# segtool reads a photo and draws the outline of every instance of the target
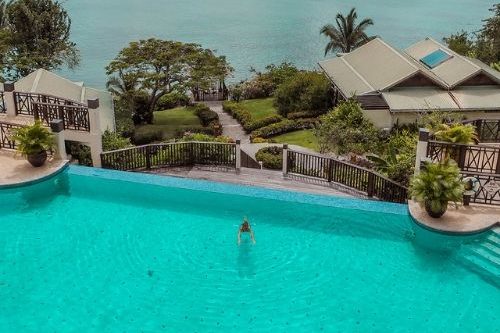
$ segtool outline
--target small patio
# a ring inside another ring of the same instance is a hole
[[[50,175],[58,171],[66,165],[67,161],[48,159],[44,166],[37,168],[32,167],[26,159],[14,152],[4,150],[0,150],[0,164],[1,168],[0,177],[0,187],[5,186],[9,186],[32,182]]]

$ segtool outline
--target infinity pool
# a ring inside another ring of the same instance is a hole
[[[31,186],[0,191],[0,332],[269,332],[499,332],[500,292],[497,285],[462,264],[455,250],[462,245],[477,242],[480,236],[456,237],[432,234],[415,226],[407,215],[406,206],[366,201],[317,196],[200,181],[74,167],[70,167],[57,176]],[[236,242],[236,233],[243,216],[249,216],[257,241],[254,246],[245,238],[239,247]]]

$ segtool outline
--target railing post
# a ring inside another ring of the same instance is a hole
[[[459,154],[457,163],[459,168],[462,170],[464,170],[466,155],[467,146],[463,145],[460,145],[459,148]]]
[[[283,176],[286,177],[288,173],[288,144],[283,144],[283,157],[282,168]]]
[[[239,140],[236,140],[236,144],[235,149],[236,147],[236,165],[235,165],[237,173],[239,173],[241,170],[241,140],[237,139]]]
[[[4,83],[4,102],[6,110],[6,114],[13,117],[17,116],[17,107],[15,101],[15,88],[14,83]]]
[[[147,170],[150,170],[151,168],[151,149],[150,145],[147,145],[145,150],[146,152],[146,166]]]
[[[427,156],[428,145],[430,134],[429,130],[425,129],[426,128],[423,128],[419,129],[419,136],[417,146],[416,154],[416,158],[414,170],[415,175],[416,175],[420,172],[421,162],[425,160]]]
[[[327,173],[328,171],[327,178],[328,182],[332,182],[333,180],[333,176],[334,172],[333,167],[333,159],[328,159],[328,166]]]
[[[375,190],[375,175],[371,172],[369,172],[368,175],[367,193],[368,197],[373,197]]]
[[[476,132],[478,136],[478,138],[481,142],[484,139],[482,131],[483,120],[481,119],[474,121],[474,124],[473,124],[476,128]]]
[[[58,157],[63,160],[67,160],[68,159],[66,151],[65,142],[64,127],[63,123],[61,119],[55,119],[50,122],[50,127],[55,137],[56,145],[57,145],[56,152]]]

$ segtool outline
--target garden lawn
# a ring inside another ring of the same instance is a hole
[[[273,106],[274,100],[273,98],[267,98],[263,99],[259,99],[245,100],[240,103],[243,108],[250,112],[252,116],[252,120],[255,121],[265,118],[269,116],[277,115],[277,109]]]
[[[161,131],[164,140],[175,138],[177,134],[183,130],[199,127],[202,127],[199,118],[195,115],[193,110],[183,107],[179,107],[173,109],[154,112],[154,119],[152,125],[141,125],[136,127],[136,135],[146,135],[149,133]]]
[[[312,130],[301,130],[288,133],[270,138],[278,143],[283,143],[296,145],[311,149],[312,150],[319,151],[319,145],[317,139]]]

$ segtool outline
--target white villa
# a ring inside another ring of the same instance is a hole
[[[378,128],[390,128],[396,124],[412,123],[416,120],[418,113],[431,110],[437,110],[463,113],[467,119],[483,118],[500,118],[500,72],[496,71],[480,61],[459,55],[440,43],[430,38],[421,41],[402,51],[394,48],[378,37],[352,52],[318,63],[333,85],[335,103],[354,96],[362,106],[365,114]]]
[[[105,130],[115,131],[115,125],[113,99],[110,93],[85,86],[82,82],[73,82],[46,70],[40,69],[13,83],[4,83],[0,93],[2,98],[0,106],[0,123],[9,124],[27,124],[39,119],[52,129],[56,133],[59,154],[62,158],[66,157],[65,141],[73,141],[88,145],[91,149],[92,158],[94,166],[100,166],[100,154],[102,150],[102,135]],[[7,136],[3,135],[1,140],[5,141]],[[7,142],[0,142],[5,146]]]

